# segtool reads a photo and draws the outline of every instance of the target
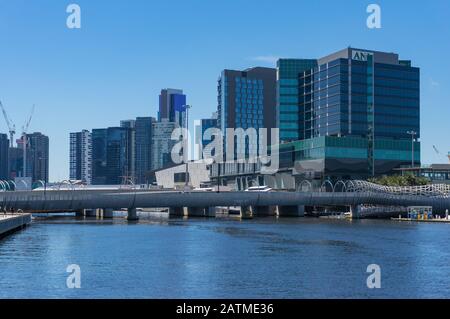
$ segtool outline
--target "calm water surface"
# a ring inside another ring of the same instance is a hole
[[[362,221],[324,220],[305,218],[280,219],[266,218],[242,221],[214,219],[162,219],[142,218],[138,223],[130,224],[120,218],[113,221],[77,220],[73,217],[37,218],[29,228],[0,240],[0,298],[258,298],[434,298],[450,298],[450,224],[402,223],[387,221]],[[366,285],[368,264],[377,264],[381,266],[382,289],[368,289]],[[68,289],[66,267],[70,264],[78,264],[81,268],[81,289]]]

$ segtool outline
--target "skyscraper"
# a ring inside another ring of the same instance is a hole
[[[168,119],[169,122],[175,122],[178,126],[183,127],[185,126],[186,108],[186,95],[184,95],[182,90],[176,89],[162,89],[159,98],[159,104],[158,121],[161,121],[163,119]]]
[[[159,122],[154,122],[152,126],[152,170],[156,170],[172,165],[173,163],[171,156],[171,152],[174,145],[175,145],[176,141],[171,140],[171,136],[174,129],[178,127],[177,123],[171,122],[167,119],[163,119]]]
[[[111,127],[106,129],[94,129],[92,132],[92,142],[93,184],[118,185],[128,181],[128,179],[132,178],[131,172],[132,168],[131,159],[132,144],[131,129],[126,127]]]
[[[4,134],[0,134],[0,180],[6,180],[10,178],[9,173],[9,144],[8,135]]]
[[[309,59],[279,59],[277,62],[277,90],[276,111],[277,126],[280,130],[280,141],[286,141],[304,139],[303,130],[301,126],[304,124],[300,122],[299,99],[299,74],[311,69],[317,65],[317,60]]]
[[[153,124],[157,121],[152,117],[137,117],[135,123],[135,169],[136,183],[143,184],[147,182],[146,175],[152,168],[152,132]]]
[[[26,136],[28,140],[27,155],[27,162],[26,177],[31,177],[33,182],[42,181],[47,183],[49,179],[49,139],[47,135],[37,132],[31,134],[27,134]]]
[[[130,139],[130,143],[129,148],[130,146],[129,154],[130,158],[128,160],[130,166],[128,176],[135,182],[136,166],[135,168],[136,162],[136,148],[135,150],[136,144],[136,133],[135,129],[136,125],[136,120],[132,119],[133,120],[122,120],[120,123],[120,127],[127,128],[129,129]]]
[[[84,130],[80,132],[70,133],[70,179],[75,180],[80,180],[89,185],[92,183],[92,134],[88,130]]]
[[[227,128],[241,128],[245,130],[253,127],[257,132],[261,128],[267,128],[270,142],[270,129],[276,128],[276,69],[260,67],[255,67],[243,71],[227,70],[222,71],[218,81],[218,126],[221,130],[225,141],[224,146],[227,150]],[[248,143],[241,140],[242,149],[235,148],[235,157],[246,158],[248,153],[254,154],[259,153],[258,145]]]

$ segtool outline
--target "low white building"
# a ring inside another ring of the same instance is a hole
[[[157,185],[162,187],[172,189],[181,186],[185,185],[185,180],[186,164],[182,164],[157,171],[155,173]],[[189,161],[188,166],[189,186],[196,188],[200,187],[202,183],[207,183],[210,181],[208,165],[210,164],[210,162],[204,161],[195,161],[190,163]]]

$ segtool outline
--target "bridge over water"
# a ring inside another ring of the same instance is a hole
[[[101,190],[86,190],[82,189],[62,190],[22,191],[0,192],[0,209],[8,211],[62,211],[79,211],[87,209],[105,209],[110,211],[114,209],[127,209],[129,219],[137,219],[136,208],[152,208],[169,207],[174,209],[179,208],[201,208],[227,206],[254,207],[268,207],[272,206],[287,207],[322,206],[348,206],[357,212],[360,205],[395,206],[405,207],[410,206],[432,206],[435,213],[443,213],[450,208],[450,198],[446,192],[433,191],[417,194],[410,191],[398,192],[393,191],[389,192],[367,188],[355,188],[351,191],[337,191],[329,192],[323,191],[289,192],[285,191],[263,192],[213,192],[195,191],[189,192],[167,191],[153,191],[133,189]]]

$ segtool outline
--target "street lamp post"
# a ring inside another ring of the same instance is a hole
[[[414,168],[415,164],[414,149],[415,136],[417,135],[417,132],[412,130],[411,131],[407,131],[407,134],[410,135],[411,135],[411,139],[412,147],[411,146],[412,151],[411,168]]]
[[[187,132],[186,140],[186,144],[184,149],[185,155],[185,160],[186,164],[185,171],[185,190],[187,190],[189,185],[189,181],[188,162],[189,162],[188,159],[189,137],[188,139],[189,133],[189,109],[193,107],[190,105],[184,105],[184,106],[186,109],[186,134]]]

